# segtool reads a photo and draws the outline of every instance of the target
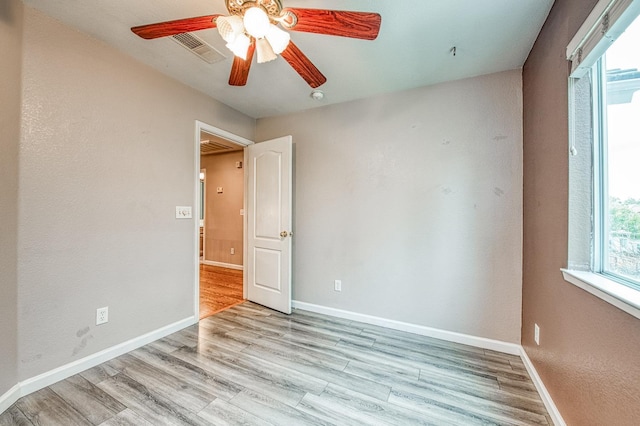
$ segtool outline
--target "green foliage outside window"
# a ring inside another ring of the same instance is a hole
[[[624,200],[612,197],[610,201],[610,215],[611,221],[610,223],[611,231],[617,233],[627,233],[628,238],[640,240],[640,200],[631,198]]]

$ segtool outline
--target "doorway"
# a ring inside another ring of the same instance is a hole
[[[244,245],[246,225],[244,216],[245,198],[244,147],[252,142],[200,122],[196,122],[196,137],[198,145],[196,164],[199,175],[197,195],[197,209],[200,221],[196,221],[197,260],[196,313],[200,320],[244,301],[246,296],[244,273],[245,267],[245,249]]]

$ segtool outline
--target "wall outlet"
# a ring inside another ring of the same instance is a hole
[[[230,254],[233,255],[235,254],[235,248],[231,248],[230,250]]]
[[[102,308],[98,308],[96,312],[96,325],[100,325],[108,322],[108,307],[104,307]]]
[[[341,280],[335,280],[334,283],[334,290],[338,292],[341,292],[342,288],[342,284]]]
[[[534,339],[536,344],[539,345],[540,345],[540,327],[536,324],[534,324]]]

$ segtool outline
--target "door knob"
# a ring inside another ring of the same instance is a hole
[[[286,238],[289,235],[287,231],[282,231],[280,234],[280,235],[282,238]]]

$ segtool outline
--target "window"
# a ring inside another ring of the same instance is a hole
[[[594,201],[594,251],[593,270],[640,289],[640,47],[640,18],[636,18],[623,34],[610,46],[594,67],[595,87],[593,103],[595,107],[594,144]]]
[[[640,0],[601,0],[567,49],[568,57],[572,63],[570,91],[569,236],[568,272],[583,271],[573,274],[593,285],[636,308],[634,315],[640,314],[640,47]]]

